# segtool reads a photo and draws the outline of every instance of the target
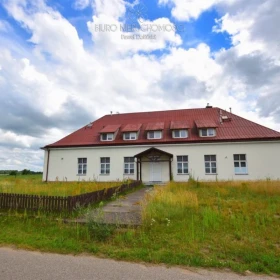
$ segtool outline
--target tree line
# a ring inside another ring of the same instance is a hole
[[[16,170],[0,170],[0,175],[10,175],[14,176],[21,175],[29,175],[42,174],[42,172],[40,171],[32,171],[28,169],[24,169],[20,171]]]

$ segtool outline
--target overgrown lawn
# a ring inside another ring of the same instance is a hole
[[[244,182],[218,182],[204,183],[192,181],[187,183],[171,183],[166,187],[156,187],[154,192],[145,201],[143,214],[144,222],[141,227],[123,229],[116,226],[115,230],[95,226],[91,227],[77,224],[64,224],[61,219],[55,220],[51,214],[36,213],[35,217],[29,217],[23,214],[16,216],[0,216],[0,245],[7,245],[14,244],[22,248],[37,249],[48,251],[64,253],[80,253],[85,252],[120,259],[191,266],[229,268],[240,272],[248,270],[260,273],[280,273],[280,181],[270,181]],[[103,240],[98,233],[108,233],[108,237]]]
[[[6,176],[2,175],[0,178],[0,193],[8,193],[25,194],[36,195],[59,196],[72,196],[95,191],[120,185],[123,182],[107,182],[87,181],[67,182],[63,181],[49,182],[42,182],[42,175],[30,175]]]

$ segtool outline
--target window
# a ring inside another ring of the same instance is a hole
[[[103,133],[105,134],[101,134],[101,140],[104,141],[113,141],[114,137],[114,134],[112,133]]]
[[[188,156],[177,156],[177,173],[180,174],[188,174]]]
[[[200,136],[203,137],[212,137],[216,136],[216,130],[213,128],[204,128],[206,129],[201,129],[200,132]]]
[[[187,138],[188,136],[188,131],[186,130],[173,130],[173,138]]]
[[[217,174],[216,156],[217,155],[206,155],[204,156],[205,164],[205,173],[208,174]]]
[[[87,169],[87,158],[78,158],[78,175],[86,175]]]
[[[124,157],[124,174],[134,174],[134,158],[132,157]]]
[[[235,174],[247,174],[248,172],[247,167],[246,154],[235,154],[233,155],[234,159],[234,166]]]
[[[110,158],[108,157],[102,157],[101,159],[100,157],[101,169],[101,174],[110,174]]]
[[[161,139],[162,137],[162,131],[149,131],[148,134],[148,139]]]
[[[135,132],[131,132],[127,133],[124,133],[123,136],[123,140],[136,140],[137,138],[137,133]]]

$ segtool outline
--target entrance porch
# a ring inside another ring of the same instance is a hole
[[[153,147],[149,149],[134,156],[137,160],[136,168],[137,176],[137,180],[141,180],[145,183],[160,183],[167,182],[172,180],[172,167],[171,163],[173,159],[173,155],[159,149]]]

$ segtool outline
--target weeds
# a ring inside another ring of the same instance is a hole
[[[178,183],[172,182],[165,187],[156,187],[154,191],[149,193],[143,205],[143,226],[136,228],[122,228],[106,225],[89,218],[88,225],[64,224],[62,219],[52,214],[38,211],[32,217],[23,212],[18,212],[16,216],[12,213],[0,217],[0,245],[15,244],[20,247],[37,249],[63,253],[72,253],[87,252],[120,259],[151,262],[193,266],[229,268],[239,272],[248,270],[259,273],[275,273],[280,274],[280,182],[270,180],[251,182],[220,181],[216,182],[200,182],[191,179],[188,183]],[[99,209],[100,220],[105,214]]]
[[[53,182],[42,182],[42,175],[33,175],[27,176],[19,176],[15,177],[11,176],[0,176],[0,193],[6,193],[29,194],[39,195],[58,196],[72,196],[104,189],[120,185],[120,182],[99,182],[95,180],[90,181],[86,181],[68,182],[66,180]]]

